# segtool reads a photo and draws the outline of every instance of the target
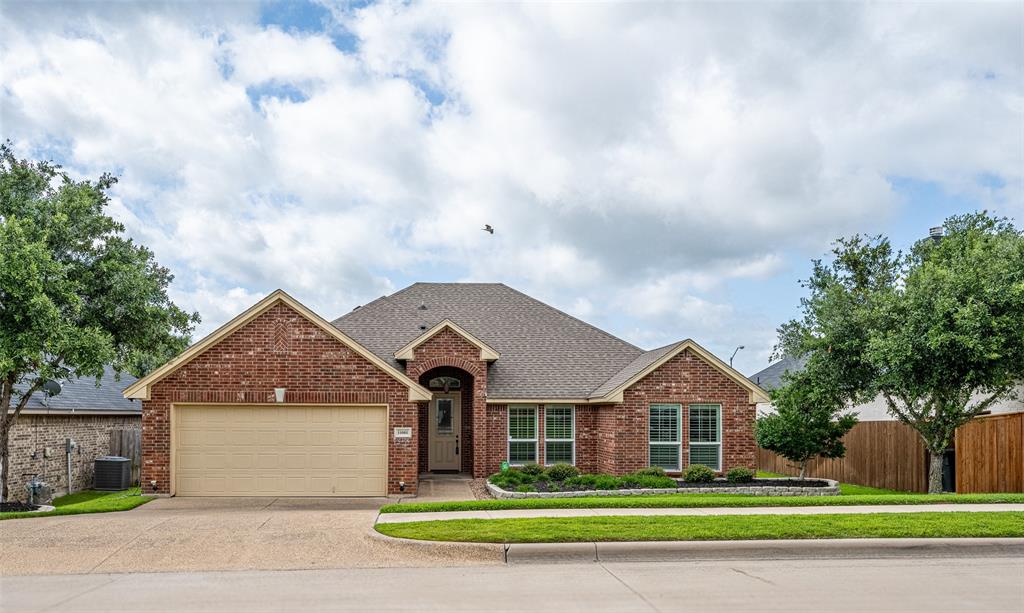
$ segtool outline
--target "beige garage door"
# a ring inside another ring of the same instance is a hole
[[[381,496],[386,494],[387,472],[387,413],[385,407],[287,407],[272,405],[252,406],[175,406],[175,470],[176,494],[184,496]]]

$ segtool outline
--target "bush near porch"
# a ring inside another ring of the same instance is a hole
[[[547,468],[534,464],[527,464],[521,467],[513,468],[491,475],[488,480],[493,484],[507,491],[528,492],[550,492],[652,488],[677,488],[677,480],[667,476],[663,469],[656,467],[648,467],[623,476],[604,474],[582,474],[574,466],[567,464],[556,464]]]

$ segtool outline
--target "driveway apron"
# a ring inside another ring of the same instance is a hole
[[[98,514],[0,521],[0,575],[211,570],[246,570],[450,566],[502,563],[504,558],[501,546],[455,544],[443,547],[384,539],[374,536],[371,530],[379,508],[388,499],[246,498],[172,498],[153,501],[132,511]]]

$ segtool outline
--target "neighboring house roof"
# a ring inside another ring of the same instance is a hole
[[[55,413],[72,412],[92,413],[115,412],[141,413],[141,404],[123,397],[123,391],[136,382],[136,378],[128,373],[122,372],[119,379],[112,368],[107,367],[99,381],[92,377],[83,377],[60,382],[62,389],[59,394],[49,397],[41,391],[34,393],[26,405],[23,411],[27,413],[41,413],[46,412]]]
[[[384,361],[283,291],[278,289],[203,339],[191,346],[178,356],[125,389],[123,395],[127,398],[149,399],[151,386],[172,373],[236,330],[281,302],[298,313],[361,356],[404,385],[409,389],[409,401],[429,400],[432,394],[391,364]]]
[[[400,368],[400,360],[409,358],[411,349],[428,339],[447,325],[481,349],[481,359],[493,360],[489,368],[487,393],[489,401],[547,399],[620,402],[623,389],[681,351],[690,349],[751,391],[752,398],[765,399],[763,391],[690,339],[650,351],[646,351],[501,283],[416,283],[394,294],[380,298],[337,319],[332,323],[381,358]]]
[[[528,399],[533,398],[587,398],[591,392],[644,352],[631,344],[503,284],[485,283],[416,283],[389,296],[382,297],[335,320],[334,325],[396,368],[401,367],[393,354],[445,319],[452,321],[502,356],[490,366],[487,393],[490,398]]]
[[[805,358],[795,358],[787,356],[749,377],[750,381],[767,390],[771,390],[781,386],[783,375],[787,372],[798,372],[802,370],[806,362]]]

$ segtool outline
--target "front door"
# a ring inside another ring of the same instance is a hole
[[[461,414],[460,393],[445,393],[435,394],[430,403],[428,441],[429,448],[428,465],[428,470],[461,470],[460,430]]]

